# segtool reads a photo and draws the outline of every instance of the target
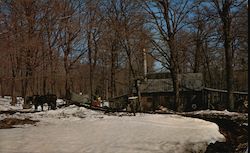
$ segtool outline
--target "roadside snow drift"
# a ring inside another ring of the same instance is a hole
[[[41,121],[35,126],[25,126],[21,128],[5,129],[0,129],[0,152],[7,153],[174,153],[205,152],[207,145],[216,141],[226,141],[223,135],[219,133],[219,129],[217,125],[213,123],[198,119],[183,117],[177,115],[137,114],[134,116],[122,116],[126,114],[121,114],[117,116],[112,116],[104,115],[102,112],[94,111],[72,105],[72,106],[55,110],[33,113],[17,113],[11,116],[14,117],[20,118],[29,117],[33,119],[37,119]],[[10,117],[7,115],[1,115],[0,119]]]

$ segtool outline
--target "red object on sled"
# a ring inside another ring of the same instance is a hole
[[[92,101],[91,105],[96,107],[100,107],[100,101],[96,100],[95,100],[93,101]]]

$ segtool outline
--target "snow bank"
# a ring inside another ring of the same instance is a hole
[[[103,117],[103,113],[101,112],[90,110],[83,107],[79,107],[75,105],[71,105],[69,106],[64,108],[53,110],[46,111],[40,112],[34,114],[33,117],[44,119],[44,118],[48,118],[66,119],[71,120],[82,118],[87,118],[85,117],[92,118]]]
[[[227,115],[232,116],[240,114],[237,112],[231,112],[227,110],[222,111],[214,110],[201,110],[199,111],[195,111],[191,113],[198,114],[214,114],[223,115]]]
[[[18,110],[23,109],[22,105],[23,103],[23,99],[20,97],[17,98],[17,104],[15,106],[11,106],[10,101],[11,103],[11,97],[3,97],[5,98],[0,98],[0,111],[16,110]]]
[[[133,153],[153,153],[158,152],[173,153],[204,152],[208,143],[216,140],[223,141],[224,139],[222,135],[218,132],[218,127],[214,124],[209,123],[199,120],[192,120],[176,116],[165,117],[155,116],[150,117],[146,115],[142,117],[113,117],[96,120],[90,120],[86,119],[77,121],[68,122],[56,122],[56,124],[42,124],[37,127],[30,127],[19,129],[1,130],[0,133],[1,138],[0,145],[0,152],[12,153],[18,150],[18,152],[26,152],[43,153],[41,152],[55,153],[59,152],[64,153],[74,152],[75,153],[81,152],[98,153],[122,153],[126,152]]]
[[[219,119],[228,119],[226,120],[230,119],[231,120],[247,126],[248,124],[248,113],[244,113],[232,112],[226,110],[222,111],[210,110],[201,110],[203,111],[188,112],[178,113],[185,116],[195,116],[199,118],[201,117],[202,118],[211,118],[215,117]]]
[[[22,97],[17,97],[17,104],[14,106],[13,106],[9,103],[11,103],[11,97],[7,96],[3,97],[5,98],[0,98],[0,111],[16,110],[20,110],[23,109],[23,105],[24,101]],[[57,102],[57,106],[62,105],[66,103],[65,101],[61,99],[57,99],[56,104]],[[45,110],[47,110],[48,109],[47,104],[45,104],[44,109]],[[39,112],[41,109],[40,105],[38,108]],[[31,108],[34,109],[34,107]]]
[[[226,141],[223,135],[219,133],[219,129],[216,124],[199,119],[184,117],[177,115],[148,114],[138,113],[134,116],[112,116],[104,115],[103,112],[95,111],[73,105],[71,106],[55,110],[33,113],[17,113],[12,116],[19,117],[28,117],[41,120],[36,126],[28,126],[23,128],[5,129],[0,129],[0,152],[9,153],[14,153],[18,152],[23,153],[29,152],[36,153],[73,153],[144,153],[174,153],[205,152],[207,145],[216,141]]]

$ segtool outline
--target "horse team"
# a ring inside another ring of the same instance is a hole
[[[57,96],[53,94],[48,94],[46,95],[38,95],[28,96],[26,99],[26,103],[29,104],[33,105],[35,106],[35,110],[37,110],[39,105],[40,106],[41,106],[43,112],[43,106],[46,102],[48,106],[48,110],[51,109],[55,110],[56,108],[56,104]]]

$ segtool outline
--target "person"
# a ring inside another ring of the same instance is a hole
[[[99,106],[102,107],[103,106],[103,102],[101,98],[102,97],[98,97],[97,99],[99,103]]]
[[[97,106],[99,106],[100,108],[101,104],[101,97],[98,97],[97,100]]]
[[[134,102],[133,100],[130,104],[131,111],[135,117],[135,111]]]
[[[136,115],[136,110],[135,105],[136,107],[136,101],[138,97],[129,97],[128,100],[128,105],[130,108],[131,114],[132,112],[135,117]]]

